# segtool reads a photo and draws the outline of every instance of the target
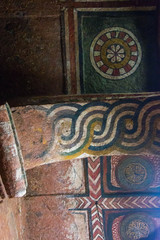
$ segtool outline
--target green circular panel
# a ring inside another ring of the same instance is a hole
[[[124,28],[118,27],[110,27],[112,28],[107,28],[102,31],[94,38],[90,47],[90,57],[91,63],[97,73],[98,73],[105,78],[114,80],[121,79],[125,78],[134,73],[138,67],[141,61],[142,57],[142,52],[140,44],[138,40],[134,34],[130,31]]]

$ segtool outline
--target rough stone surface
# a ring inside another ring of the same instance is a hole
[[[86,230],[85,225],[84,219],[80,219],[78,227],[78,219],[75,220],[75,218],[68,210],[65,203],[65,198],[60,197],[44,196],[41,197],[37,197],[27,198],[25,200],[26,213],[27,213],[26,219],[27,223],[25,233],[26,240],[30,239],[31,240],[43,239],[44,240],[82,240],[88,240],[88,234]]]
[[[75,160],[57,163],[49,164],[41,166],[31,169],[26,172],[27,176],[28,184],[27,195],[32,196],[40,195],[57,194],[55,195],[64,194],[66,195],[79,193],[83,194],[85,191],[85,186],[86,180],[85,182],[84,168],[84,164],[83,160],[79,159],[80,160]]]
[[[24,4],[18,4],[13,1],[6,1],[9,3],[1,3],[0,14],[0,32],[1,36],[0,45],[0,63],[1,67],[0,72],[0,82],[1,86],[0,95],[0,102],[21,96],[31,96],[63,94],[64,84],[63,85],[62,66],[60,30],[60,13],[54,3],[47,3],[47,1],[39,3],[34,1],[30,1]],[[5,7],[7,11],[4,11]],[[48,13],[46,9],[48,9]]]
[[[0,107],[0,155],[1,159],[0,164],[1,165],[0,172],[3,183],[1,181],[2,190],[4,186],[6,191],[9,197],[18,197],[23,196],[26,192],[26,182],[25,173],[23,165],[23,160],[20,148],[15,129],[14,124],[9,107],[8,105],[4,105]]]
[[[7,196],[7,195],[2,179],[0,175],[0,203],[2,203],[4,198],[8,197]]]
[[[0,239],[3,240],[24,240],[23,236],[23,231],[25,227],[25,223],[24,219],[25,217],[22,212],[22,208],[21,204],[22,200],[17,198],[13,199],[5,199],[0,205],[0,214],[1,212],[0,221]]]

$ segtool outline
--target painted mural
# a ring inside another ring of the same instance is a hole
[[[28,5],[23,14],[20,5],[14,4],[5,11],[5,18],[3,30],[8,34],[19,39],[18,35],[25,35],[29,30],[20,29],[23,23],[19,25],[19,21],[31,19],[30,27],[37,27],[36,38],[45,25],[44,35],[52,37],[51,44],[57,51],[51,51],[54,55],[66,52],[63,59],[57,57],[50,63],[59,78],[62,77],[62,69],[58,71],[56,67],[63,65],[68,82],[68,94],[87,93],[94,93],[91,95],[67,95],[43,98],[34,97],[25,101],[19,100],[10,108],[8,104],[0,106],[0,152],[1,156],[0,185],[0,204],[1,219],[0,238],[7,240],[14,239],[81,240],[160,240],[160,111],[160,94],[154,92],[160,89],[157,67],[157,22],[155,1],[103,0],[56,0],[50,4],[44,0],[44,12],[37,2]],[[46,36],[37,42],[36,55],[43,52],[43,47]],[[60,33],[62,29],[62,50],[54,41]],[[56,81],[59,91],[62,92],[62,81]],[[52,21],[53,28],[46,27],[47,20]],[[8,199],[8,197],[22,197],[26,192],[26,197],[19,199]],[[33,48],[26,34],[28,47]],[[64,11],[64,21],[59,17]],[[107,95],[103,94],[97,95],[95,93],[112,93]],[[44,82],[49,85],[46,77]],[[36,20],[41,23],[37,25]]]
[[[157,179],[156,175],[151,174],[150,170],[156,171],[155,163],[158,159],[151,158],[147,156],[137,156],[131,157],[125,156],[121,157],[117,156],[100,157],[88,158],[85,161],[86,183],[86,193],[84,194],[75,195],[69,198],[72,203],[74,198],[74,208],[69,210],[73,213],[81,214],[81,211],[87,211],[90,230],[90,239],[94,240],[98,239],[99,240],[129,240],[138,239],[158,240],[160,232],[160,214],[159,210],[160,206],[160,199],[158,196],[160,184],[160,179]],[[117,171],[116,163],[123,166],[123,171]],[[151,189],[156,192],[152,196]],[[128,169],[132,169],[131,174],[127,174],[131,171]],[[112,166],[108,165],[112,162]]]
[[[160,128],[159,124],[160,114],[160,96],[153,96],[155,97],[134,98],[108,99],[101,101],[64,103],[51,105],[19,107],[16,108],[13,113],[13,117],[18,135],[21,140],[21,147],[25,164],[34,164],[34,162],[41,162],[41,164],[57,161],[79,158],[83,158],[88,156],[115,155],[120,155],[127,154],[131,155],[136,154],[147,154],[159,155],[160,151]],[[27,141],[29,145],[25,145]],[[144,166],[148,163],[144,162]],[[133,162],[133,169],[134,167],[134,160]]]
[[[110,28],[104,30],[96,36],[91,45],[90,52],[90,59],[93,66],[98,73],[105,78],[115,80],[122,79],[127,77],[135,72],[141,61],[142,53],[140,45],[138,41],[134,35],[128,30],[123,28],[114,27]]]
[[[158,47],[156,21],[157,23],[156,12],[153,8],[136,8],[136,11],[131,8],[116,9],[112,8],[103,8],[99,9],[93,8],[76,8],[74,11],[74,26],[72,26],[74,33],[70,30],[69,34],[75,34],[75,49],[71,49],[75,52],[75,62],[73,62],[73,58],[67,58],[67,63],[76,66],[77,93],[124,93],[156,91],[159,90],[158,77],[158,67],[157,62],[158,58],[157,51]],[[72,77],[72,71],[68,71],[68,78],[70,75],[71,82],[75,80]],[[71,28],[69,22],[66,25],[66,29]],[[70,42],[66,42],[66,50],[67,48]]]
[[[27,175],[29,187],[27,191],[29,196],[32,196],[30,200],[29,215],[32,216],[32,223],[28,220],[32,233],[32,237],[36,235],[35,239],[39,239],[42,233],[48,231],[47,222],[49,218],[54,219],[51,223],[51,232],[54,232],[58,239],[90,240],[159,240],[160,232],[160,189],[159,164],[160,156],[142,155],[133,156],[123,155],[121,156],[115,155],[113,156],[97,156],[45,165],[27,171]],[[34,225],[41,229],[42,225],[38,222],[43,220],[46,227],[42,230],[36,231]],[[34,200],[35,196],[39,196],[41,204],[37,207],[36,201]],[[45,208],[48,210],[45,215]],[[46,196],[43,199],[42,195]],[[59,229],[59,234],[56,233]]]

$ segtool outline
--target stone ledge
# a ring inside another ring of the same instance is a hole
[[[0,107],[0,159],[1,157],[0,163],[1,167],[0,172],[3,183],[2,186],[4,185],[5,190],[9,198],[10,197],[22,197],[26,192],[26,185],[27,185],[24,168],[23,167],[23,160],[20,149],[18,140],[15,129],[14,124],[10,110],[8,104],[6,104]],[[2,198],[4,198],[5,197],[4,190],[2,192]]]

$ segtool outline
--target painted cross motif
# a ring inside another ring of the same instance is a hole
[[[86,163],[87,187],[87,191],[85,195],[75,195],[74,199],[77,205],[74,207],[74,211],[81,211],[82,209],[88,211],[89,218],[90,234],[90,240],[103,240],[107,239],[119,240],[124,239],[117,235],[118,233],[117,229],[119,224],[117,219],[113,223],[112,228],[113,233],[113,237],[109,238],[106,234],[105,223],[106,211],[125,211],[125,209],[131,209],[131,210],[140,208],[138,209],[156,208],[160,208],[160,198],[156,196],[144,196],[139,194],[134,196],[133,195],[125,197],[112,197],[112,195],[107,197],[104,193],[103,184],[103,166],[102,168],[103,162],[103,157],[94,157],[86,159]],[[136,214],[131,214],[132,219]],[[120,216],[118,219],[123,219],[123,216]],[[138,217],[142,218],[140,214]],[[158,224],[160,224],[160,221],[158,220]],[[141,221],[140,219],[136,221]],[[130,219],[130,214],[129,217]]]
[[[89,192],[89,196],[79,197],[81,198],[76,198],[77,204],[77,209],[88,209],[90,212],[91,216],[91,230],[92,228],[91,237],[92,235],[91,239],[96,240],[100,240],[104,239],[103,219],[102,213],[102,209],[99,203],[99,202],[102,198],[101,187],[101,183],[100,164],[100,158],[94,157],[88,159],[88,180]]]

